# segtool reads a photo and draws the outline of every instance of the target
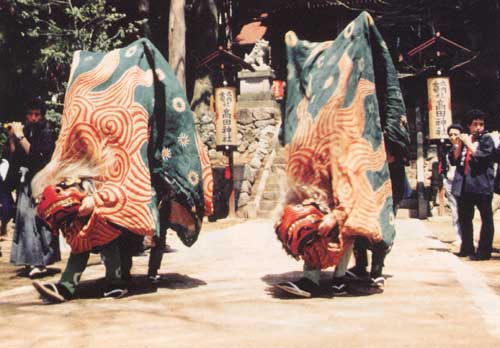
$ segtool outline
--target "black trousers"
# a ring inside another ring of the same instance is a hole
[[[360,237],[355,239],[353,251],[355,256],[355,261],[356,267],[362,268],[366,268],[368,265],[368,258],[367,251],[369,248],[372,252],[372,256],[371,269],[372,276],[380,276],[384,265],[384,261],[386,256],[389,249],[383,241],[372,245],[367,238]]]
[[[168,219],[170,212],[170,204],[164,203],[160,208],[160,233],[157,237],[156,234],[153,238],[155,245],[151,248],[149,260],[148,265],[148,276],[156,276],[161,266],[162,261],[166,248],[166,238],[167,230],[170,226]]]
[[[363,237],[359,237],[355,240],[353,249],[355,260],[355,267],[365,269],[368,265],[368,259],[367,250],[371,248],[372,254],[371,276],[376,277],[381,276],[385,258],[390,249],[383,241],[372,245],[369,240]],[[393,185],[393,211],[395,216],[396,216],[399,205],[404,196],[403,189],[399,190],[395,190]],[[406,178],[404,170],[404,163],[402,169],[402,178]],[[401,174],[401,172],[391,171],[391,173],[396,173]]]
[[[478,208],[482,222],[481,226],[479,243],[477,250],[477,254],[481,256],[491,256],[494,231],[494,227],[492,207],[492,194],[462,193],[458,200],[458,209],[459,221],[462,231],[462,242],[460,250],[461,252],[469,254],[474,254],[473,234],[473,229],[474,207]]]

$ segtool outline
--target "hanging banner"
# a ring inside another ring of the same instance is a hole
[[[281,100],[284,98],[285,94],[285,81],[281,80],[274,80],[272,86],[272,93],[276,100]]]
[[[427,81],[429,117],[429,140],[440,139],[447,139],[447,127],[452,124],[451,99],[451,91],[449,78],[445,77],[437,77],[433,78],[429,78]]]
[[[228,146],[233,147],[237,147],[237,131],[236,108],[236,87],[221,87],[215,89],[216,133],[216,147],[223,147]]]

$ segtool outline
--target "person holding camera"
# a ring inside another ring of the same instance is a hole
[[[12,244],[10,262],[15,265],[25,266],[30,279],[47,275],[46,266],[54,263],[60,260],[60,253],[58,239],[36,215],[35,204],[31,192],[31,181],[34,175],[48,163],[54,150],[56,134],[45,119],[45,105],[40,99],[34,99],[27,105],[26,120],[25,124],[18,122],[11,122],[9,130],[9,141],[10,151],[19,169],[19,178],[17,190],[15,225]]]
[[[487,260],[491,257],[494,228],[492,205],[494,182],[494,165],[495,147],[493,139],[485,130],[485,121],[488,115],[481,110],[473,109],[466,114],[466,124],[470,134],[463,133],[451,139],[452,145],[449,155],[450,164],[456,166],[456,170],[452,185],[452,194],[457,197],[459,222],[462,233],[462,239],[460,250],[456,255],[460,257],[468,257],[473,261]],[[475,206],[479,211],[482,222],[478,247],[476,252],[473,242],[473,219]]]

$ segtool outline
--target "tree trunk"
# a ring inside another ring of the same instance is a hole
[[[214,0],[199,0],[194,2],[194,9],[190,27],[191,33],[190,37],[192,41],[191,44],[192,49],[190,55],[197,57],[197,61],[193,61],[193,65],[197,64],[202,59],[206,57],[217,49],[217,7]],[[210,96],[213,95],[213,85],[209,70],[204,68],[198,68],[194,75],[194,84],[191,105],[192,109],[198,117],[210,111]]]
[[[186,50],[185,37],[186,29],[184,8],[185,10],[185,0],[171,0],[169,18],[169,62],[176,76],[184,90],[186,89],[185,72],[185,60]]]
[[[144,19],[149,19],[150,16],[150,0],[138,0],[138,13],[141,20]],[[149,20],[147,20],[142,24],[140,28],[140,32],[141,36],[150,39],[152,38],[151,31],[149,23]]]
[[[150,0],[138,0],[138,9],[139,13],[143,13],[149,15],[150,11]]]

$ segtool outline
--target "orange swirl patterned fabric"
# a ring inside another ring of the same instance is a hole
[[[212,214],[212,174],[207,153],[195,130],[193,115],[183,91],[168,64],[151,42],[141,39],[124,48],[105,53],[75,52],[65,101],[61,130],[51,162],[42,171],[48,185],[57,178],[60,171],[74,163],[85,163],[92,167],[100,167],[102,174],[94,179],[96,190],[93,194],[95,208],[87,222],[76,220],[63,232],[73,252],[83,252],[112,241],[125,229],[140,235],[152,235],[159,232],[159,218],[168,219],[172,217],[159,216],[158,207],[159,200],[168,200],[183,219],[175,223],[173,227],[182,234],[181,239],[190,246],[196,240],[204,214]],[[79,172],[77,167],[74,174],[78,176]]]
[[[288,32],[285,38],[288,52],[288,73],[286,114],[283,124],[283,138],[287,155],[287,174],[290,184],[297,187],[310,186],[325,193],[327,202],[340,229],[339,242],[325,244],[324,248],[328,248],[329,266],[337,264],[356,236],[365,236],[373,242],[385,242],[388,246],[392,245],[395,234],[391,184],[387,161],[386,149],[388,141],[391,147],[404,151],[409,142],[405,121],[405,109],[395,70],[385,43],[376,29],[371,16],[364,11],[357,19],[350,23],[334,41],[315,43],[299,40],[293,32]]]

